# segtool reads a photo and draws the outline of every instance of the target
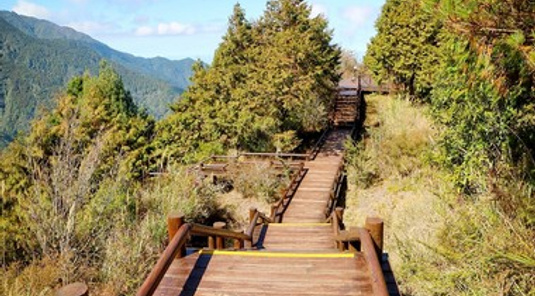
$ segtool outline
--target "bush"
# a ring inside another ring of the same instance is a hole
[[[242,194],[244,198],[256,198],[267,203],[272,203],[281,198],[281,193],[286,187],[289,182],[289,172],[284,172],[281,174],[280,172],[269,167],[269,163],[258,163],[250,166],[243,166],[239,168],[232,174],[231,178],[235,189]]]

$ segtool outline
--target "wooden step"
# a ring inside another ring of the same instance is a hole
[[[185,295],[372,295],[371,281],[365,260],[362,256],[342,253],[310,253],[250,252],[214,252],[198,254],[175,260],[168,271],[154,295],[172,296]]]

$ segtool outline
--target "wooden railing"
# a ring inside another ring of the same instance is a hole
[[[280,223],[282,219],[282,216],[286,210],[301,181],[305,174],[304,163],[301,163],[297,171],[293,175],[289,184],[283,191],[280,198],[276,203],[272,204],[271,209],[270,219],[271,219],[273,223]]]
[[[257,162],[238,161],[242,158],[267,158],[280,159],[278,163],[283,163],[282,159],[298,160],[303,161],[309,161],[315,159],[326,139],[326,137],[331,129],[331,124],[324,131],[316,143],[308,153],[285,153],[275,152],[271,153],[259,152],[239,152],[235,155],[226,156],[224,155],[212,155],[200,161],[197,167],[202,170],[226,171],[231,163],[242,164],[252,164]],[[271,160],[272,165],[276,163],[276,160]]]
[[[388,296],[389,294],[384,274],[381,265],[383,242],[383,221],[379,218],[367,218],[366,223],[364,228],[360,227],[348,230],[345,230],[343,222],[343,208],[339,207],[332,212],[327,221],[332,223],[335,246],[341,251],[359,252],[363,254],[369,268],[372,283],[373,295],[380,296]]]
[[[282,160],[270,160],[269,165],[272,167],[289,169],[291,173],[291,178],[287,187],[281,192],[280,197],[271,207],[271,212],[269,218],[274,223],[280,223],[283,215],[291,199],[295,193],[299,184],[304,176],[305,175],[304,162],[285,162]],[[212,173],[225,174],[229,172],[230,163],[203,163],[201,162],[199,166],[199,170],[204,173]],[[237,161],[239,156],[225,157],[219,156],[213,156],[204,160],[204,161],[224,159]],[[247,153],[241,155],[255,156],[255,157],[259,156],[263,157],[265,156],[276,155],[269,153]],[[249,162],[244,161],[234,164],[236,165],[245,165],[258,164],[258,162]]]
[[[372,287],[375,296],[388,296],[389,294],[384,275],[381,266],[380,256],[382,256],[382,250],[379,255],[369,230],[365,228],[358,228],[358,233],[360,240],[360,247],[368,265],[368,268],[370,272],[372,283]]]
[[[139,296],[148,296],[154,293],[169,267],[175,258],[180,254],[182,249],[189,237],[191,228],[191,224],[183,224],[179,229],[175,236],[174,236],[154,267],[146,279],[141,287],[138,291],[136,295]]]
[[[154,267],[136,294],[138,296],[150,296],[154,293],[174,259],[184,257],[186,253],[186,244],[191,236],[204,236],[208,237],[208,249],[225,249],[225,239],[234,240],[233,249],[243,249],[246,242],[249,248],[253,248],[254,233],[255,229],[259,224],[272,222],[270,218],[255,209],[250,209],[250,213],[251,217],[250,222],[245,232],[240,232],[231,230],[223,229],[226,223],[222,222],[218,222],[214,223],[214,227],[191,223],[184,223],[184,216],[180,214],[176,215],[171,214],[168,218],[168,232],[170,236],[170,241]]]
[[[345,178],[344,165],[342,164],[339,168],[337,172],[335,177],[336,181],[334,183],[330,193],[330,197],[327,206],[325,210],[326,217],[329,217],[330,213],[332,213],[338,206],[344,179]]]

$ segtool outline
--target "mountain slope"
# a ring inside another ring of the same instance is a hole
[[[59,26],[47,21],[18,15],[11,12],[0,11],[0,147],[12,140],[16,133],[27,129],[29,121],[37,114],[39,106],[47,108],[53,107],[53,97],[73,76],[82,74],[86,70],[95,75],[101,59],[107,59],[121,75],[127,88],[131,91],[136,103],[155,116],[160,117],[167,113],[169,103],[173,102],[188,85],[191,72],[192,59],[173,61],[162,58],[145,59],[114,50],[86,35],[69,28]]]
[[[103,57],[108,60],[116,62],[128,68],[139,72],[168,82],[175,87],[185,89],[189,84],[188,78],[191,76],[191,67],[194,62],[190,57],[182,60],[174,61],[159,57],[147,59],[134,56],[130,54],[117,51],[85,34],[76,31],[67,27],[63,27],[47,21],[19,15],[13,12],[0,11],[0,17],[24,33],[38,39],[78,41],[80,45],[84,45],[93,49]]]

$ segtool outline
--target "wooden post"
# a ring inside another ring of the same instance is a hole
[[[275,220],[276,216],[276,214],[278,207],[276,204],[272,204],[271,207],[271,213],[270,217],[273,219],[271,220]]]
[[[383,247],[384,227],[384,223],[382,219],[375,217],[367,217],[366,220],[365,224],[365,228],[370,232],[370,235],[374,243],[378,257],[378,258],[382,258]]]
[[[218,250],[222,250],[224,247],[224,241],[223,237],[219,236],[217,236],[215,240],[216,249]],[[226,227],[226,223],[224,222],[215,222],[212,226],[216,229],[223,229]]]
[[[343,222],[344,208],[342,207],[336,207],[335,209],[335,213],[337,216],[341,224],[343,224]]]
[[[177,212],[173,212],[168,215],[167,219],[167,223],[169,242],[171,241],[178,231],[180,227],[184,224],[184,220],[185,216],[181,213]],[[178,253],[176,258],[181,258],[185,256],[186,254],[186,247],[185,245],[180,249],[182,250]]]
[[[253,220],[257,212],[257,209],[253,207],[252,206],[249,210],[249,222],[252,223],[253,223]]]
[[[78,282],[79,283],[73,283],[65,286],[61,288],[56,292],[56,296],[87,296],[89,295],[88,290],[88,288],[86,284]]]
[[[214,250],[216,246],[215,245],[215,237],[213,236],[208,236],[208,249],[213,250]]]
[[[243,241],[239,239],[235,239],[234,242],[234,248],[235,250],[239,250],[243,248],[244,247],[244,243]]]

